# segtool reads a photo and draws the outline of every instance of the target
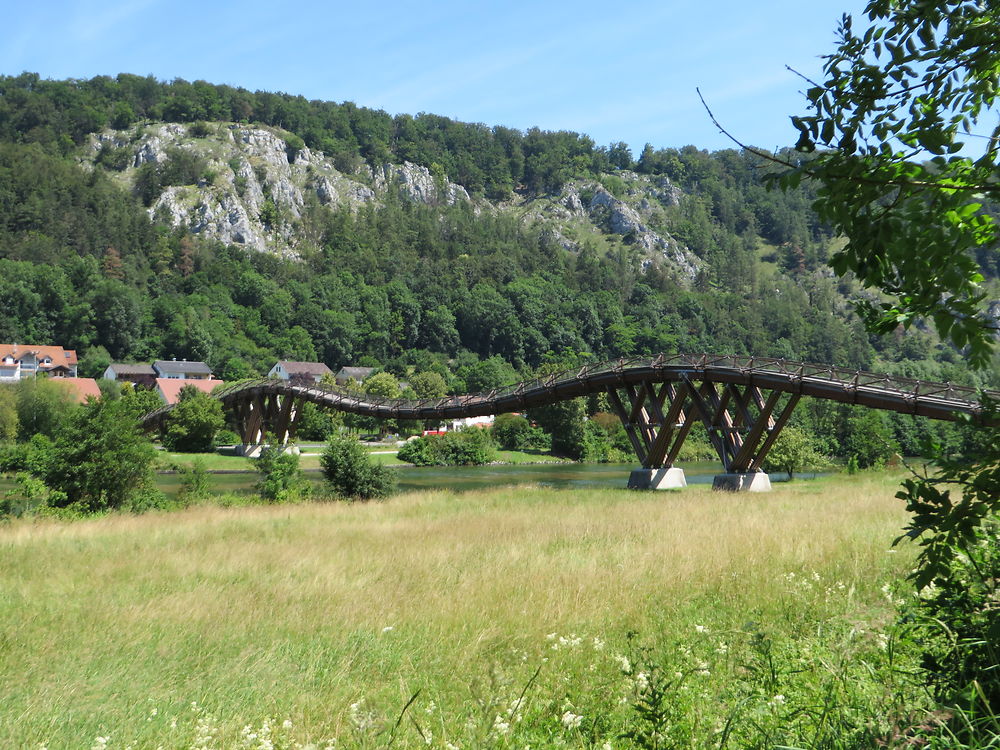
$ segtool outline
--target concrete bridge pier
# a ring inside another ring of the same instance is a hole
[[[259,458],[263,450],[270,446],[266,444],[243,444],[234,446],[234,451],[236,455],[248,458]],[[296,445],[289,445],[287,444],[283,446],[283,453],[290,453],[296,455],[300,455],[300,448]]]
[[[628,483],[628,489],[657,490],[679,489],[687,486],[685,475],[682,469],[675,467],[663,467],[661,468],[637,468],[631,471]]]
[[[753,471],[742,473],[724,473],[715,476],[713,482],[713,490],[731,492],[767,492],[771,490],[771,484],[768,473],[761,471]]]

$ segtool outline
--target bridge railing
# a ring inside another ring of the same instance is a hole
[[[683,372],[689,369],[691,375],[710,374],[712,370],[737,371],[749,376],[777,375],[790,380],[826,381],[848,391],[860,389],[879,391],[908,399],[932,399],[973,405],[978,401],[978,391],[973,387],[948,383],[933,383],[900,376],[894,376],[827,365],[797,362],[774,358],[733,355],[702,354],[661,354],[654,356],[634,356],[589,364],[479,393],[418,399],[402,399],[375,395],[337,385],[317,384],[299,385],[275,378],[262,378],[236,383],[212,394],[217,398],[227,401],[248,391],[269,393],[310,394],[343,406],[361,409],[385,409],[405,412],[474,406],[502,400],[510,401],[527,394],[536,394],[540,391],[553,391],[611,373],[636,375],[648,370],[650,378],[661,379],[664,371]],[[151,425],[173,407],[166,405],[145,416],[143,422]]]

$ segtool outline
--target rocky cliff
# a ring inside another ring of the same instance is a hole
[[[150,213],[196,234],[260,251],[294,255],[305,236],[303,217],[311,206],[353,210],[365,204],[383,201],[392,190],[405,199],[431,206],[469,203],[475,211],[509,211],[537,224],[568,252],[578,252],[587,245],[603,251],[619,245],[633,245],[644,268],[657,263],[684,284],[695,279],[702,262],[670,234],[671,213],[686,197],[665,178],[619,172],[604,179],[567,182],[559,195],[515,195],[500,204],[470,196],[464,187],[413,163],[386,164],[374,169],[362,164],[354,173],[340,172],[324,154],[293,145],[298,140],[282,130],[238,124],[215,123],[192,125],[168,124],[139,125],[128,131],[107,131],[93,136],[81,160],[87,167],[117,171],[119,180],[126,189],[135,189],[146,165],[165,166],[180,154],[194,157],[200,168],[190,184],[168,184],[151,200]]]

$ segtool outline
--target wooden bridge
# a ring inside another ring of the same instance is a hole
[[[215,393],[236,418],[246,456],[255,454],[264,444],[284,444],[294,439],[300,403],[307,401],[340,411],[386,419],[439,420],[514,412],[580,396],[604,392],[623,425],[642,468],[633,471],[628,486],[639,488],[684,487],[684,473],[673,465],[693,424],[702,423],[726,471],[714,481],[717,489],[759,491],[771,487],[761,465],[802,395],[935,419],[953,420],[960,414],[977,415],[980,411],[979,394],[974,388],[946,383],[935,383],[823,365],[757,357],[665,354],[602,362],[482,393],[415,400],[384,398],[336,386],[293,384],[284,380],[262,379],[239,383]],[[165,406],[142,417],[145,429],[160,428],[173,406]]]

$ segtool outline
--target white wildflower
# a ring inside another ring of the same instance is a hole
[[[91,750],[103,750],[107,747],[110,740],[110,736],[98,736],[94,738],[94,743]]]
[[[575,714],[567,710],[561,717],[562,724],[568,729],[574,729],[579,727],[583,719],[582,715]]]
[[[444,746],[446,750],[460,750],[459,746],[451,742],[446,742]]]
[[[349,716],[350,721],[357,731],[365,733],[373,729],[376,723],[376,714],[372,711],[366,710],[366,706],[364,698],[350,705]]]
[[[510,730],[510,723],[498,714],[495,717],[492,730],[497,734],[503,736],[509,734]]]
[[[644,691],[648,689],[649,683],[648,676],[646,672],[641,671],[635,675],[634,680],[636,688],[640,691]]]
[[[700,625],[695,625],[695,629],[697,633],[703,634],[708,632],[708,628],[704,626],[699,624]]]
[[[615,661],[619,664],[621,671],[626,674],[631,673],[632,669],[632,665],[627,657],[623,655],[618,655],[614,657]]]
[[[580,645],[583,639],[575,634],[571,634],[568,636],[559,636],[557,643],[559,647],[568,648],[574,648]],[[556,648],[555,644],[552,648]]]
[[[381,632],[386,633],[390,632],[394,630],[394,626],[389,625],[383,628]]]
[[[786,697],[782,694],[777,694],[769,701],[768,705],[775,707],[783,705],[786,703]]]
[[[597,637],[593,637],[593,649],[599,651],[603,651],[605,647],[605,642],[601,639]]]

